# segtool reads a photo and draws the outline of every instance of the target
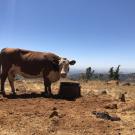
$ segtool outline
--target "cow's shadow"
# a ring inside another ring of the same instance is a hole
[[[47,98],[58,99],[62,99],[70,101],[74,101],[77,99],[75,98],[66,98],[58,94],[54,94],[50,96],[43,94],[45,93],[39,93],[41,94],[37,93],[25,93],[21,94],[17,94],[15,95],[11,94],[2,96],[9,99],[26,99],[39,98]]]

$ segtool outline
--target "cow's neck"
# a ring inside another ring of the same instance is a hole
[[[60,73],[57,71],[50,71],[47,77],[51,82],[55,82],[59,80],[60,78]]]

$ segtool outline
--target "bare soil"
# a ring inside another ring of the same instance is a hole
[[[126,99],[125,103],[118,100],[118,98],[114,98],[111,94],[117,93],[119,90],[125,91],[127,90],[130,96],[130,88],[134,90],[135,86],[128,86],[124,87],[116,86],[108,86],[103,83],[105,82],[81,82],[82,90],[82,97],[75,100],[70,100],[55,98],[46,98],[39,94],[43,91],[42,80],[34,80],[30,81],[28,80],[24,83],[16,82],[17,88],[18,89],[16,98],[10,97],[2,97],[1,95],[0,102],[0,135],[135,135],[135,100],[129,96]],[[112,121],[99,118],[92,114],[93,111],[102,112],[108,112],[112,116],[116,116],[120,117],[121,121]],[[108,109],[107,110],[105,106],[109,104],[113,104],[117,104],[117,108]],[[109,94],[101,93],[97,94],[97,90],[106,89],[109,90]],[[53,93],[58,93],[58,83],[53,85]],[[9,83],[6,84],[7,93],[9,94]],[[32,91],[38,94],[31,94]],[[97,89],[96,93],[93,91]]]

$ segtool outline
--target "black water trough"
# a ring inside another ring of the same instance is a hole
[[[61,82],[60,84],[59,93],[58,93],[60,97],[65,98],[67,98],[72,99],[77,98],[81,96],[81,88],[79,83],[77,82]]]

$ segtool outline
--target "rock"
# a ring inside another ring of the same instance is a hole
[[[108,112],[99,112],[93,111],[92,113],[94,116],[95,114],[97,118],[100,118],[106,120],[117,121],[119,121],[122,120],[118,117],[116,117],[110,116]]]
[[[125,95],[126,94],[121,94],[119,98],[121,102],[126,102]]]
[[[108,90],[104,89],[101,89],[97,90],[93,90],[96,95],[106,95]]]
[[[109,85],[119,85],[119,81],[117,80],[109,80],[111,81],[107,81],[106,84]]]
[[[101,91],[101,94],[107,94],[107,92],[108,91],[105,90]]]
[[[117,100],[122,102],[126,102],[126,97],[124,96],[128,93],[124,92],[113,92],[111,95],[113,98]]]
[[[111,117],[111,121],[119,121],[122,120],[118,117]]]
[[[54,110],[54,111],[58,109],[55,107],[54,106],[52,110]]]
[[[117,109],[117,104],[113,103],[114,104],[107,104],[105,107],[105,109]]]
[[[123,83],[120,85],[124,86],[128,86],[132,85],[128,82],[124,82],[126,83]]]
[[[58,112],[55,110],[50,114],[49,118],[54,118],[52,117],[58,116]]]

